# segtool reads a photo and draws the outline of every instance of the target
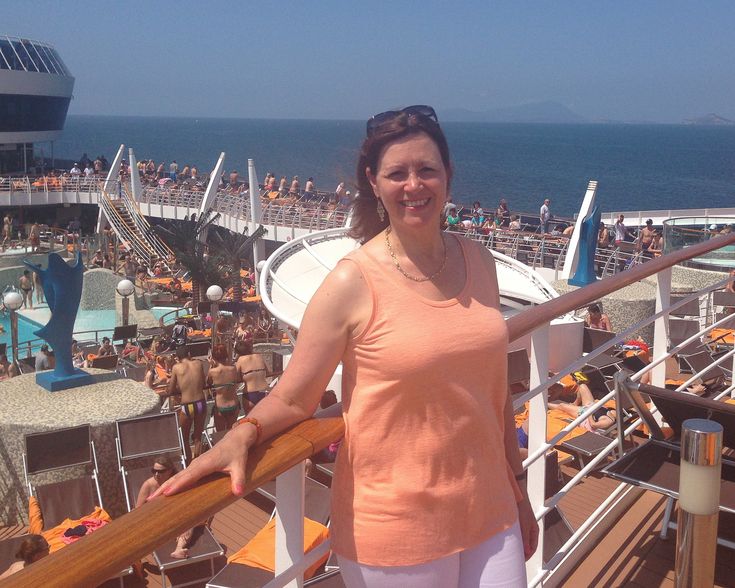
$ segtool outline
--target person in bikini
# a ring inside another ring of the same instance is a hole
[[[215,430],[222,431],[231,429],[237,418],[240,408],[240,404],[236,394],[240,379],[239,373],[236,367],[230,363],[226,345],[218,344],[213,347],[211,354],[212,363],[207,376],[207,384],[215,398],[214,415]]]
[[[204,393],[205,380],[204,365],[198,360],[192,359],[187,346],[179,346],[175,351],[180,362],[173,366],[167,386],[167,395],[181,394],[181,403],[179,415],[179,423],[182,431],[187,464],[191,461],[190,435],[193,427],[194,445],[194,457],[198,457],[201,453],[202,445],[202,435],[207,414],[207,405]]]
[[[253,347],[252,342],[242,341],[237,341],[235,345],[235,353],[238,357],[235,366],[237,369],[241,381],[245,383],[246,397],[250,404],[250,408],[264,398],[268,389],[268,384],[266,380],[267,372],[267,367],[263,358],[260,354],[253,353]]]
[[[143,482],[137,497],[135,508],[142,506],[147,500],[160,486],[174,475],[177,471],[172,462],[167,456],[159,456],[155,460],[152,466],[151,471],[152,476]],[[188,558],[188,546],[192,537],[193,529],[189,529],[177,537],[176,548],[171,554],[171,557],[178,559],[184,559]]]
[[[612,331],[611,323],[608,316],[602,312],[598,304],[593,304],[587,307],[588,315],[585,319],[585,326],[599,330]]]
[[[576,397],[573,403],[565,402],[549,403],[549,406],[559,409],[574,418],[581,416],[596,400],[587,384],[589,380],[583,372],[575,372],[571,375],[574,380],[576,385]],[[597,430],[606,430],[616,423],[616,410],[602,405],[578,425],[590,432]]]

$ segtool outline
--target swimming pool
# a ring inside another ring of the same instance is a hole
[[[116,314],[114,310],[80,310],[77,314],[74,327],[75,337],[79,340],[94,339],[96,330],[99,338],[111,335],[116,325]],[[18,338],[21,356],[25,356],[26,352],[22,343],[39,338],[35,332],[44,326],[50,317],[50,311],[46,305],[41,305],[31,310],[23,309],[20,313],[18,319]],[[0,317],[0,324],[4,330],[0,335],[0,344],[6,343],[8,358],[12,359],[11,346],[10,319],[9,313]],[[152,307],[151,312],[157,320],[163,315],[175,309],[171,307]],[[37,342],[34,346],[34,354],[41,342]],[[168,321],[173,322],[173,314]]]

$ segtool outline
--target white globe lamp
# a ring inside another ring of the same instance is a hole
[[[22,307],[23,303],[23,297],[20,292],[16,290],[12,290],[4,293],[2,300],[4,305],[8,310],[12,311],[16,311]]]
[[[117,284],[116,289],[119,294],[124,297],[127,297],[133,294],[135,287],[132,281],[127,279],[123,279]]]
[[[217,302],[221,300],[224,295],[224,291],[220,286],[216,285],[212,285],[207,289],[206,294],[207,298],[212,302]]]

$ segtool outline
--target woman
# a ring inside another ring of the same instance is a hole
[[[291,362],[273,391],[253,409],[248,421],[235,428],[212,449],[156,493],[174,494],[212,471],[225,471],[231,475],[233,492],[241,496],[244,490],[244,466],[249,448],[312,415],[339,361],[343,362],[343,405],[346,433],[338,455],[332,490],[332,547],[338,556],[345,585],[351,586],[475,586],[501,578],[506,586],[526,586],[524,559],[535,551],[538,528],[524,489],[525,483],[507,386],[507,331],[500,309],[494,257],[480,244],[440,230],[440,217],[447,198],[452,171],[446,140],[432,108],[419,106],[371,117],[357,167],[359,195],[354,205],[352,234],[365,244],[339,263],[312,298],[303,318]],[[472,370],[446,370],[447,361],[460,360],[474,365]]]
[[[233,336],[235,341],[240,341],[252,343],[254,337],[251,324],[251,320],[248,315],[244,315],[239,318],[238,323]]]
[[[554,403],[550,403],[550,405],[566,413],[573,418],[581,416],[595,402],[595,398],[587,384],[589,380],[583,372],[573,372],[572,377],[576,385],[576,397],[573,403],[562,402]],[[603,430],[610,428],[616,421],[616,410],[602,406],[596,410],[578,425],[591,433],[598,429]]]
[[[168,457],[164,455],[156,458],[152,466],[151,471],[152,476],[143,482],[137,497],[135,508],[142,506],[150,496],[160,488],[162,484],[171,478],[177,472],[172,462]],[[193,533],[193,528],[177,537],[176,548],[171,554],[171,557],[178,559],[184,559],[188,558],[188,545],[191,540]]]
[[[46,540],[41,535],[33,534],[29,534],[22,542],[15,556],[19,561],[15,562],[4,572],[0,576],[0,580],[8,577],[23,569],[27,566],[41,559],[49,554],[49,546]]]
[[[215,403],[213,413],[216,431],[230,430],[235,422],[239,413],[240,405],[236,393],[237,387],[241,379],[238,369],[230,363],[227,348],[221,344],[217,344],[212,349],[211,355],[212,363],[207,376],[207,383],[215,398]]]
[[[267,366],[263,358],[260,354],[253,353],[253,346],[252,341],[237,341],[235,345],[235,353],[237,357],[235,366],[240,376],[240,380],[245,384],[245,396],[250,404],[250,408],[262,400],[266,395],[268,388],[268,384],[266,380],[267,372]]]
[[[588,315],[585,319],[585,325],[590,328],[607,331],[612,331],[611,323],[609,317],[601,311],[599,304],[592,304],[587,307]]]

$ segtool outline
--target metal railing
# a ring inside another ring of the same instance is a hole
[[[735,243],[734,235],[709,241],[655,260],[550,301],[507,319],[510,342],[531,334],[531,390],[518,398],[517,403],[529,401],[529,456],[523,465],[530,470],[528,492],[536,517],[543,529],[543,517],[587,473],[613,451],[618,442],[613,439],[603,453],[596,457],[549,500],[544,500],[545,464],[542,458],[560,436],[547,441],[546,418],[547,388],[561,376],[548,377],[549,328],[552,320],[644,278],[656,275],[658,283],[656,314],[643,322],[654,322],[654,362],[645,370],[652,371],[653,384],[657,386],[665,375],[661,357],[675,353],[681,346],[667,350],[667,322],[669,313],[702,293],[695,293],[673,305],[669,304],[672,266],[717,248]],[[221,476],[212,476],[182,494],[153,501],[113,522],[94,534],[25,569],[9,579],[7,586],[42,585],[51,578],[89,584],[99,583],[132,561],[148,553],[160,544],[215,513],[238,498],[230,493],[230,481]],[[283,493],[303,492],[303,460],[343,434],[341,419],[328,424],[308,421],[255,449],[249,460],[246,493],[279,473],[277,496],[281,533],[277,533],[276,579],[268,586],[289,586],[315,556],[304,556],[302,550],[303,500],[283,500]],[[621,483],[595,510],[550,561],[543,562],[543,531],[538,550],[528,563],[530,587],[545,581],[561,560],[572,563],[586,533],[607,523],[606,514],[616,507],[625,508],[632,488]],[[612,345],[608,341],[603,347],[568,366],[560,373],[570,373]],[[607,395],[589,407],[565,429],[571,429],[612,396]],[[631,434],[637,425],[633,423],[617,434]],[[615,338],[621,342],[629,330]],[[705,294],[722,284],[702,290]],[[645,369],[634,376],[640,378]],[[721,321],[707,327],[715,328]]]

